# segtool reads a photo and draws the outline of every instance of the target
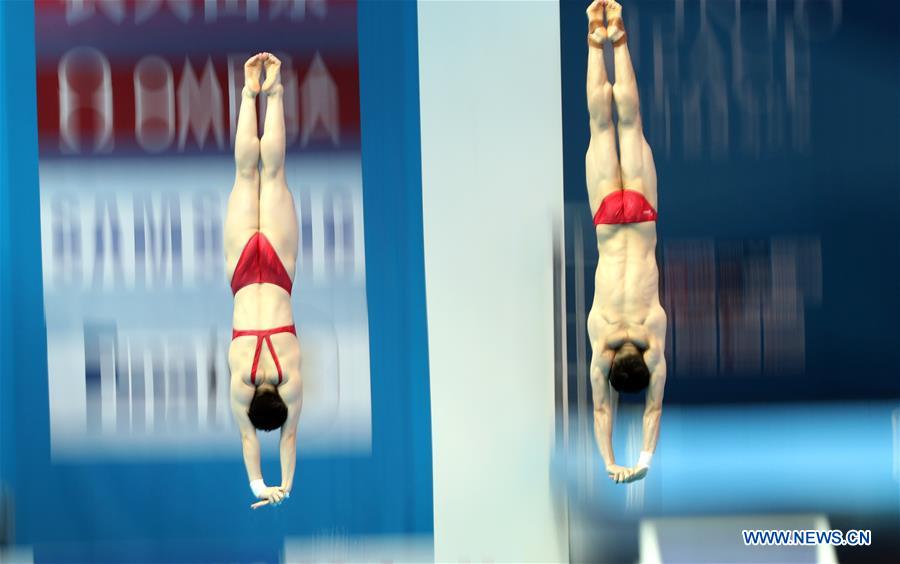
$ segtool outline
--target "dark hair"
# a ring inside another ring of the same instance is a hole
[[[287,407],[281,398],[276,388],[273,390],[263,390],[257,389],[255,395],[250,404],[248,411],[249,419],[256,429],[266,431],[270,431],[280,428],[285,422],[287,418]]]
[[[644,360],[642,352],[631,343],[626,343],[617,350],[610,369],[609,381],[613,388],[622,393],[637,393],[647,388],[650,378],[650,372]]]

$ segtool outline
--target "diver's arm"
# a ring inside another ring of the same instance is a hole
[[[643,420],[643,451],[651,454],[655,451],[658,440],[664,390],[666,379],[666,365],[665,358],[661,358],[651,375],[650,381],[647,392]]]
[[[666,377],[666,365],[664,357],[661,357],[651,373],[650,381],[647,389],[645,407],[643,418],[643,435],[642,450],[639,460],[631,469],[631,475],[627,477],[626,481],[631,482],[639,480],[645,477],[649,470],[650,459],[655,451],[657,445]]]
[[[594,410],[594,424],[595,438],[606,468],[609,468],[615,465],[615,458],[612,445],[613,419],[613,412],[607,399],[605,404]]]
[[[249,481],[262,480],[260,460],[260,447],[255,428],[249,419],[248,410],[253,397],[254,391],[252,387],[246,384],[238,378],[233,378],[231,382],[231,405],[232,413],[240,434],[244,461]]]
[[[265,486],[262,476],[260,461],[260,446],[255,428],[250,421],[247,412],[254,393],[253,389],[238,378],[231,381],[231,404],[232,412],[241,435],[242,450],[246,471],[253,490],[254,482],[258,481],[257,490],[254,494],[260,501],[252,504],[251,508],[256,509],[264,505],[280,503],[286,495],[280,487],[271,487]]]
[[[288,416],[282,427],[279,445],[281,468],[281,488],[289,495],[292,488],[296,464],[297,431],[302,401],[301,381],[299,375],[290,379],[284,385],[280,386],[279,392],[288,408]]]
[[[608,469],[615,466],[615,458],[612,445],[612,438],[615,410],[612,404],[607,374],[609,369],[609,363],[598,350],[593,355],[591,366],[591,379],[594,409],[594,429],[595,439],[606,468]]]
[[[279,445],[281,465],[281,474],[282,476],[281,487],[285,492],[289,494],[292,488],[296,462],[296,430],[290,431],[283,427]]]

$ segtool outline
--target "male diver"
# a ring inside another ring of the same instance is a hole
[[[627,44],[621,5],[614,0],[594,0],[587,9],[589,25],[588,44],[587,99],[590,118],[590,142],[586,155],[586,177],[589,200],[594,216],[599,255],[595,278],[595,295],[587,323],[592,350],[591,379],[593,393],[595,438],[610,478],[618,484],[640,480],[646,475],[657,443],[666,373],[664,350],[667,318],[659,299],[659,275],[656,259],[657,178],[651,150],[643,134],[636,80]],[[619,392],[634,393],[646,389],[646,404],[643,417],[643,444],[639,459],[632,468],[617,465],[612,446],[613,421]],[[607,40],[612,45],[615,71],[615,85],[609,83],[604,61]],[[618,123],[615,127],[612,119],[612,101],[617,107]]]
[[[245,83],[242,90],[235,142],[236,177],[228,202],[224,231],[226,267],[234,297],[233,318],[233,338],[229,351],[231,408],[241,436],[244,461],[253,495],[260,500],[252,505],[254,509],[267,504],[278,505],[291,494],[296,460],[296,435],[302,400],[302,385],[300,373],[300,348],[292,318],[291,293],[298,249],[298,227],[293,200],[284,177],[285,133],[282,86],[280,82],[280,61],[271,53],[257,53],[245,63]],[[263,480],[260,463],[260,446],[255,430],[269,431],[281,428],[280,453],[282,481],[279,487],[268,487]],[[268,97],[262,139],[257,136],[256,97],[261,91]],[[266,72],[265,83],[259,85],[263,66]]]

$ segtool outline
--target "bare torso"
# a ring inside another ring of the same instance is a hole
[[[233,327],[240,329],[267,329],[293,325],[290,296],[282,288],[269,284],[253,284],[240,290],[234,298]],[[238,375],[247,386],[256,386],[266,383],[279,386],[279,376],[277,368],[266,345],[262,346],[254,384],[251,380],[252,365],[258,341],[256,336],[241,336],[232,340],[229,349],[229,363],[233,375]],[[293,370],[286,370],[285,367],[299,365],[300,357],[300,348],[297,336],[290,333],[278,333],[270,337],[282,369],[282,384],[286,383],[297,373]]]
[[[268,329],[293,325],[291,296],[277,285],[265,283],[252,284],[240,289],[234,297],[232,327],[239,329]],[[247,386],[256,386],[266,383],[279,385],[278,371],[267,345],[262,345],[254,384],[251,378],[252,366],[258,341],[256,336],[242,336],[232,340],[229,350],[229,362],[233,375],[238,375]],[[259,228],[273,246],[292,280],[295,272],[297,245],[292,229],[265,229]],[[284,370],[284,367],[299,365],[300,349],[297,337],[290,333],[278,333],[270,337],[282,369],[282,383],[286,383],[296,372],[292,370]],[[257,230],[226,225],[225,247],[227,275],[230,282],[244,247]],[[293,201],[284,203],[293,214]]]
[[[595,290],[593,304],[588,319],[588,331],[592,341],[597,340],[603,349],[615,350],[625,342],[632,342],[642,349],[649,348],[650,334],[658,330],[658,316],[663,315],[658,293],[659,274],[656,259],[656,224],[652,222],[618,225],[600,225],[596,227],[599,257],[595,278]]]
[[[240,289],[234,297],[232,327],[239,329],[269,329],[293,324],[291,297],[285,290],[274,284],[250,284]],[[278,370],[267,346],[262,345],[254,384],[251,378],[252,366],[258,341],[256,336],[242,336],[232,340],[229,350],[229,362],[233,376],[237,375],[247,386],[256,386],[266,383],[279,385]],[[297,248],[295,229],[265,229],[261,226],[258,230],[263,233],[275,249],[290,277],[294,278]],[[228,225],[226,220],[225,239],[226,269],[230,283],[244,247],[257,230],[236,225]],[[300,349],[297,337],[290,333],[278,333],[270,337],[282,369],[281,384],[285,383],[295,374],[295,370],[285,370],[284,367],[299,365]],[[281,204],[289,207],[293,216],[293,201],[288,201]],[[283,184],[283,178],[277,181]]]

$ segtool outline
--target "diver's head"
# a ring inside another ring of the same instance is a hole
[[[287,407],[281,398],[276,387],[269,384],[258,386],[248,409],[248,415],[251,422],[255,428],[264,431],[271,431],[280,428],[285,422],[287,418]]]
[[[608,381],[616,391],[623,393],[636,393],[642,391],[648,386],[650,378],[650,372],[644,360],[642,352],[632,343],[624,343],[615,353],[611,366]]]

